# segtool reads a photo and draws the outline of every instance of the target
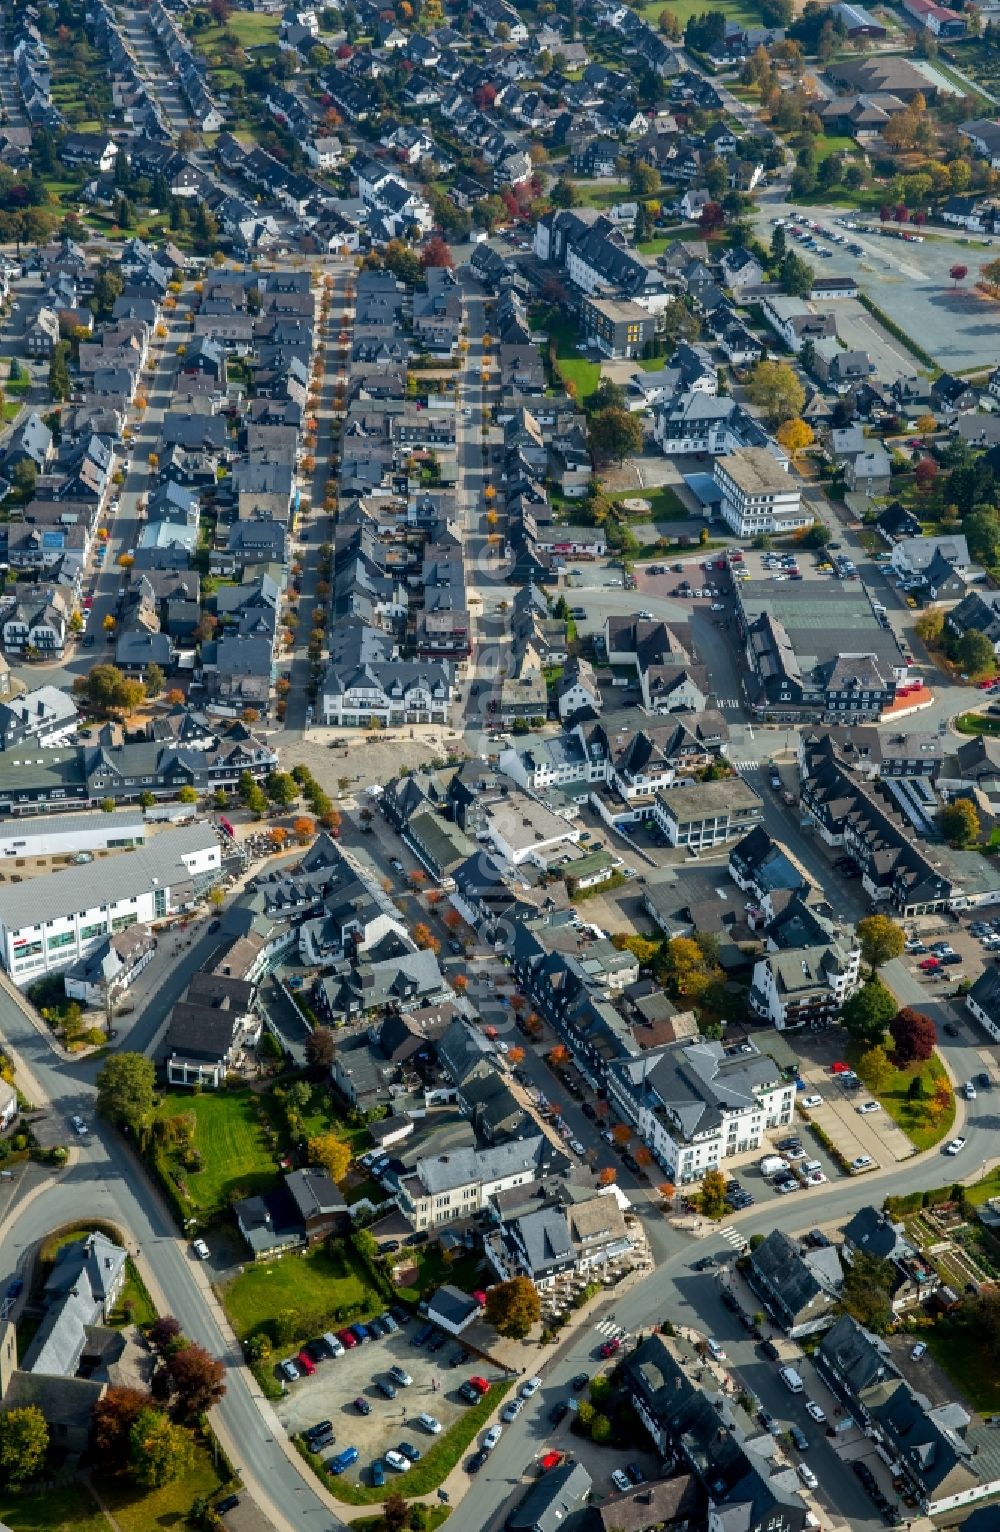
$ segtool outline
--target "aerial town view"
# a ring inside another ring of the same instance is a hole
[[[1000,0],[0,0],[0,1532],[823,1532],[1000,1532]]]

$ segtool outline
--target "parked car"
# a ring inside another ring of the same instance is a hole
[[[368,1416],[371,1412],[371,1405],[368,1400],[361,1396],[356,1396],[353,1402],[356,1411],[363,1416]]]
[[[285,1359],[279,1365],[279,1370],[283,1376],[288,1381],[296,1381],[300,1376],[300,1372],[298,1367],[292,1359]]]
[[[357,1447],[350,1446],[328,1461],[327,1465],[328,1471],[336,1476],[344,1472],[358,1460],[359,1454]]]
[[[427,1412],[421,1412],[416,1418],[416,1423],[430,1435],[436,1435],[441,1434],[442,1426],[438,1420]]]
[[[494,1424],[487,1432],[483,1439],[483,1446],[486,1451],[492,1451],[498,1443],[502,1434],[502,1426],[499,1424]]]
[[[627,1492],[631,1487],[630,1480],[624,1470],[615,1468],[610,1475],[611,1481],[615,1488],[621,1492]]]
[[[389,1449],[385,1454],[385,1461],[387,1465],[396,1471],[402,1473],[408,1472],[412,1466],[411,1461],[403,1454],[393,1449]]]

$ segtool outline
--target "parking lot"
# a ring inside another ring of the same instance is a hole
[[[861,290],[945,369],[964,370],[991,365],[995,359],[994,331],[995,305],[971,285],[966,289],[949,281],[948,270],[957,261],[971,268],[990,258],[985,241],[957,232],[953,235],[939,227],[921,237],[862,215],[851,220],[864,227],[844,229],[836,221],[846,216],[844,208],[828,206],[802,207],[784,202],[779,191],[762,197],[754,208],[761,235],[768,241],[776,217],[784,217],[790,225],[819,224],[823,234],[816,235],[816,250],[791,239],[789,244],[813,263],[819,276],[854,275]],[[848,345],[868,351],[884,383],[914,373],[920,365],[904,346],[885,333],[855,299],[837,299],[838,334]],[[847,237],[847,244],[839,245],[828,237],[834,231]],[[849,245],[860,247],[860,255],[850,251]]]
[[[800,1071],[808,1089],[800,1098],[800,1104],[817,1096],[821,1098],[819,1103],[806,1108],[809,1119],[824,1131],[849,1163],[862,1156],[869,1156],[875,1163],[870,1168],[889,1166],[909,1158],[914,1152],[910,1139],[885,1110],[879,1110],[864,1114],[859,1111],[860,1106],[871,1101],[871,1094],[865,1087],[852,1085],[855,1077],[834,1073],[830,1065],[841,1061],[842,1037],[835,1033],[817,1033],[799,1040],[798,1045],[804,1056]]]
[[[322,1449],[323,1461],[351,1446],[358,1448],[359,1459],[343,1476],[350,1482],[371,1483],[371,1463],[404,1440],[423,1452],[443,1437],[431,1435],[416,1422],[424,1411],[439,1421],[445,1433],[470,1407],[459,1398],[458,1389],[474,1373],[493,1383],[502,1377],[496,1368],[489,1369],[479,1357],[467,1356],[460,1342],[448,1336],[436,1352],[412,1343],[421,1325],[415,1319],[397,1333],[359,1345],[339,1357],[320,1362],[314,1374],[287,1385],[287,1392],[274,1408],[290,1437],[323,1420],[330,1420],[336,1440]],[[376,1385],[395,1364],[413,1379],[411,1386],[396,1386],[395,1398],[386,1398]],[[361,1414],[353,1401],[363,1398],[370,1407],[370,1414]]]

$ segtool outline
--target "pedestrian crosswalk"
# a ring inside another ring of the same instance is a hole
[[[758,769],[760,764],[758,761],[750,759],[731,760],[728,762],[737,773],[741,774],[753,771]]]
[[[617,1339],[623,1343],[631,1338],[628,1330],[618,1324],[610,1317],[596,1323],[594,1327],[597,1332],[606,1339]]]
[[[740,1249],[747,1243],[745,1235],[740,1231],[730,1226],[724,1226],[718,1230],[719,1236],[736,1249]]]
[[[739,698],[731,697],[716,697],[715,704],[717,709],[730,708],[738,711],[742,711],[742,705]]]

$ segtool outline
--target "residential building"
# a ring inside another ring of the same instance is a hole
[[[673,1044],[613,1062],[606,1073],[609,1096],[638,1133],[668,1177],[678,1185],[700,1181],[708,1169],[719,1169],[725,1159],[760,1148],[768,1131],[788,1125],[792,1119],[795,1085],[785,1080],[779,1067],[750,1041],[738,1049],[726,1049],[721,1043],[702,1039],[697,1042]]]
[[[763,817],[763,804],[754,789],[740,777],[702,782],[689,786],[674,786],[657,791],[652,817],[672,846],[685,846],[696,854],[744,834]]]

